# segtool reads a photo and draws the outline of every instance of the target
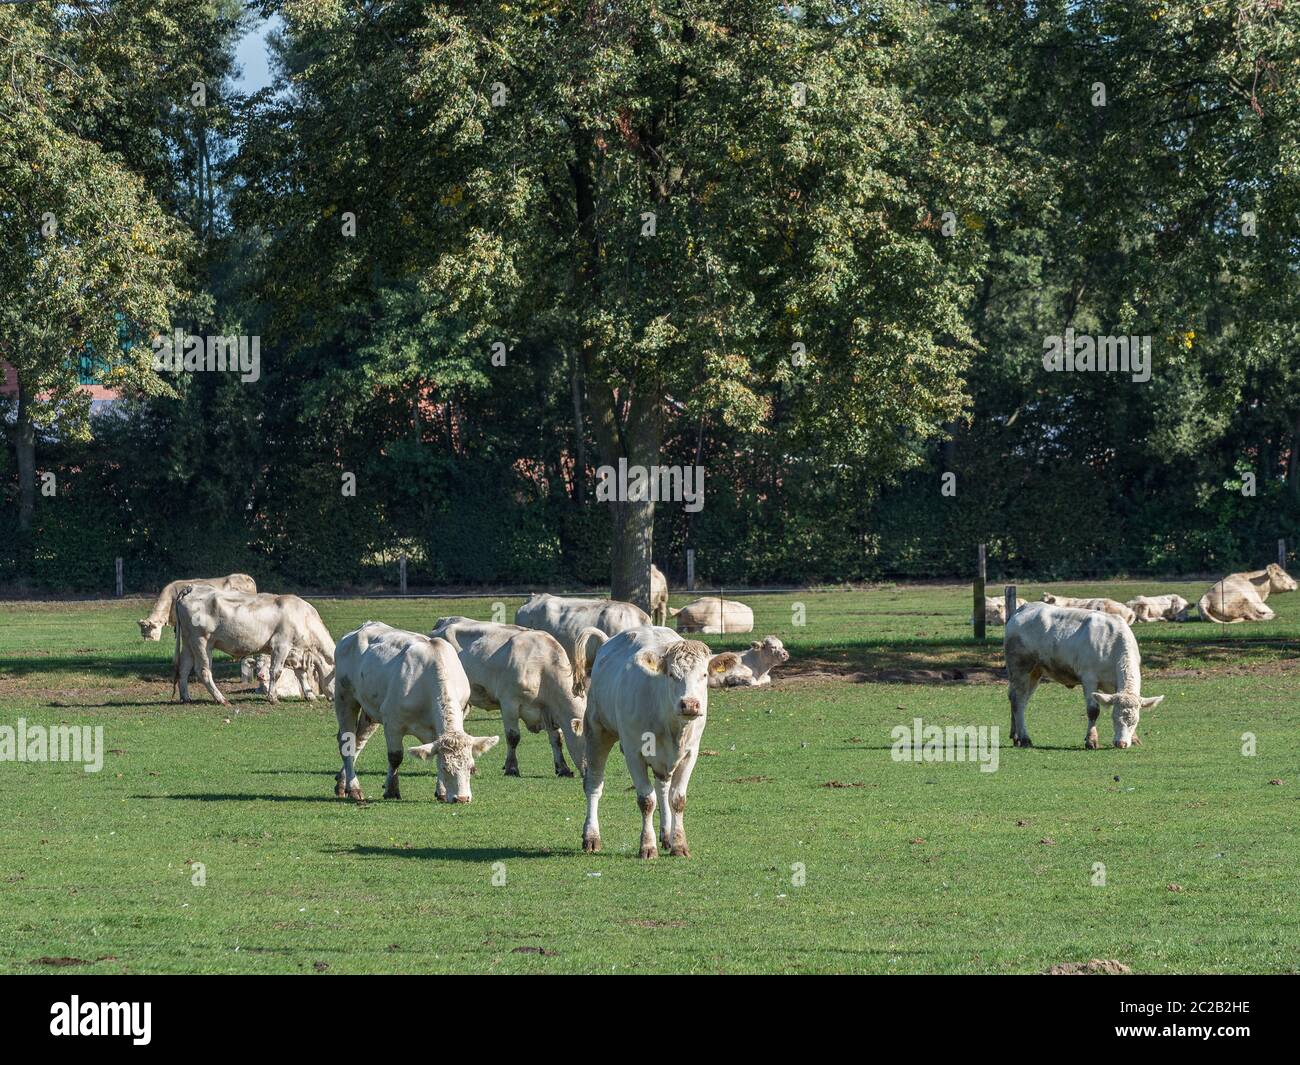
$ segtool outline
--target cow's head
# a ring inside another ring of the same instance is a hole
[[[1128,748],[1136,739],[1135,733],[1140,719],[1140,710],[1154,708],[1163,700],[1164,696],[1144,698],[1136,694],[1122,692],[1111,695],[1096,693],[1094,697],[1100,705],[1111,707],[1114,730],[1114,745],[1119,748]]]
[[[674,713],[683,718],[692,719],[702,716],[707,711],[707,670],[711,654],[707,646],[701,642],[692,640],[680,640],[671,644],[661,655],[647,648],[636,655],[637,665],[647,673],[663,677],[668,687],[668,703]]]
[[[1285,592],[1297,590],[1297,582],[1285,572],[1283,568],[1276,563],[1271,563],[1266,567],[1270,582],[1270,591],[1275,592]]]
[[[451,803],[468,803],[472,801],[470,778],[474,770],[474,759],[494,747],[499,741],[499,736],[473,737],[459,730],[450,730],[433,743],[410,748],[410,753],[425,760],[433,754],[437,761],[439,784],[446,788],[438,794],[439,800]]]
[[[1050,593],[1042,593],[1041,601],[1048,604],[1057,604],[1057,597]]]
[[[764,637],[762,641],[752,641],[751,650],[757,651],[764,662],[769,664],[768,669],[783,663],[789,660],[789,654],[784,648],[782,641],[777,637],[771,635]]]
[[[1170,600],[1170,604],[1166,612],[1166,616],[1169,620],[1177,622],[1186,622],[1188,619],[1188,610],[1190,605],[1188,601],[1177,595],[1173,595]]]
[[[147,618],[138,620],[141,636],[144,640],[151,641],[159,641],[165,623]]]

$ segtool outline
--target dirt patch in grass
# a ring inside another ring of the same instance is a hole
[[[1103,974],[1112,975],[1131,974],[1131,968],[1123,963],[1115,960],[1092,959],[1087,962],[1068,962],[1055,965],[1045,971],[1044,975],[1064,975]]]

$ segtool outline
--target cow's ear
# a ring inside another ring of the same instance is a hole
[[[489,737],[476,737],[472,738],[472,750],[475,755],[482,755],[499,743],[499,736],[491,736]]]
[[[1141,699],[1141,709],[1149,709],[1153,708],[1163,701],[1164,695],[1160,696]]]
[[[1102,705],[1110,705],[1113,703],[1115,696],[1106,694],[1099,692],[1094,693],[1095,700]]]
[[[750,647],[753,650],[760,650],[763,644],[759,641],[752,641]]]
[[[640,667],[650,673],[658,673],[663,671],[664,667],[664,661],[662,657],[649,650],[643,650],[637,654],[635,660]]]

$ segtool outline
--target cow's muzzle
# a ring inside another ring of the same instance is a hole
[[[688,718],[694,718],[699,717],[702,713],[699,700],[694,697],[683,697],[679,703],[679,709],[681,716]]]
[[[469,795],[457,795],[454,801],[457,804],[467,804],[472,801],[472,797]]]

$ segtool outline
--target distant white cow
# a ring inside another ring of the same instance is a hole
[[[762,640],[752,642],[749,649],[742,654],[734,652],[725,652],[715,655],[710,659],[708,669],[708,684],[709,688],[732,687],[756,687],[771,684],[771,670],[789,659],[789,655],[779,638],[769,635]]]
[[[544,593],[534,595],[517,610],[515,625],[548,632],[559,641],[572,663],[576,664],[575,649],[578,636],[586,627],[593,627],[612,637],[626,630],[651,625],[651,618],[642,610],[633,604],[612,600],[559,597]]]
[[[409,733],[422,742],[410,752],[423,760],[435,755],[437,768],[436,796],[440,802],[469,803],[472,799],[470,780],[475,758],[495,746],[500,737],[472,737],[464,731],[464,715],[470,696],[470,683],[451,643],[369,621],[339,640],[336,656],[334,699],[342,768],[336,779],[336,796],[365,801],[355,770],[355,760],[379,724],[383,724],[389,763],[384,798],[400,799],[398,771],[403,759],[403,737]]]
[[[191,668],[198,667],[201,679],[215,700],[224,705],[229,702],[215,684],[211,669],[213,651],[219,650],[237,659],[269,653],[268,700],[278,702],[278,684],[283,670],[288,667],[296,674],[308,699],[314,699],[316,691],[331,695],[335,643],[314,607],[298,597],[223,591],[198,585],[182,588],[176,599],[177,650],[174,671],[182,702],[189,702],[188,683]]]
[[[1146,623],[1166,621],[1183,622],[1187,620],[1188,601],[1175,594],[1158,596],[1139,596],[1128,601],[1126,605],[1132,610],[1138,623]]]
[[[148,641],[160,641],[163,626],[175,626],[174,600],[181,589],[188,585],[204,585],[221,590],[236,591],[252,594],[257,594],[256,584],[252,577],[240,572],[217,578],[197,578],[176,580],[167,584],[157,598],[148,616],[138,621],[142,638]]]
[[[657,567],[651,564],[651,594],[650,598],[651,608],[650,614],[654,625],[666,625],[669,616],[668,611],[669,591],[666,577]]]
[[[257,694],[269,694],[270,658],[269,654],[244,658],[240,663],[241,679],[247,683],[256,683]],[[299,682],[297,675],[288,669],[281,673],[275,694],[280,698],[314,698],[316,693],[311,689],[309,677]]]
[[[1041,602],[1064,608],[1102,612],[1119,618],[1129,625],[1133,625],[1135,618],[1134,611],[1124,604],[1110,598],[1079,598],[1043,593]]]
[[[1297,590],[1297,583],[1278,564],[1272,563],[1262,570],[1231,574],[1217,582],[1201,597],[1197,609],[1204,620],[1221,624],[1231,624],[1249,621],[1272,620],[1277,615],[1265,604],[1270,592],[1285,592]]]
[[[1122,749],[1139,742],[1136,733],[1141,711],[1158,705],[1164,697],[1141,697],[1140,653],[1131,629],[1117,617],[1101,612],[1063,608],[1044,603],[1032,603],[1017,611],[1007,624],[1004,641],[1012,716],[1011,733],[1015,746],[1032,746],[1025,720],[1027,703],[1042,678],[1050,679],[1071,688],[1082,684],[1088,720],[1085,746],[1094,750],[1098,745],[1096,722],[1102,705],[1111,706],[1114,729],[1114,745]]]
[[[997,598],[987,597],[985,601],[985,619],[986,625],[1004,625],[1006,621],[1006,611],[1005,598]],[[1016,605],[1017,610],[1026,605],[1026,600],[1017,596]]]
[[[633,783],[643,820],[639,857],[657,857],[652,818],[657,804],[660,812],[660,843],[674,855],[689,856],[683,819],[688,787],[707,718],[709,650],[702,642],[686,640],[664,627],[639,627],[609,639],[596,653],[592,670],[586,717],[582,724],[585,739],[584,780],[587,808],[582,837],[584,851],[598,851],[601,845],[598,812],[608,754],[616,741],[620,744]],[[605,641],[604,633],[588,629],[582,640]]]
[[[569,777],[574,775],[564,759],[564,744],[580,767],[583,744],[572,722],[584,718],[587,697],[561,644],[547,632],[518,626],[475,621],[464,617],[439,618],[429,637],[445,639],[456,651],[471,685],[471,704],[500,712],[508,746],[504,774],[518,777],[517,747],[520,740],[520,721],[533,733],[545,730],[550,738],[556,776]]]
[[[668,614],[676,618],[678,632],[698,632],[708,634],[726,634],[751,632],[753,628],[753,612],[748,606],[737,601],[725,600],[715,597],[702,597],[678,610],[670,610]]]

